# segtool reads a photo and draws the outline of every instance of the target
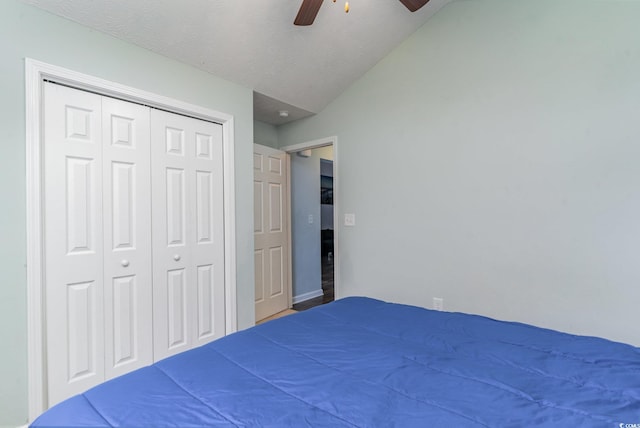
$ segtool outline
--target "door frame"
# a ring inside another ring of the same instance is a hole
[[[28,58],[25,58],[26,150],[26,174],[27,296],[28,405],[29,420],[32,421],[45,410],[46,389],[44,288],[45,284],[44,269],[43,169],[43,89],[45,80],[83,90],[220,124],[223,128],[223,149],[225,272],[225,329],[227,334],[237,331],[236,283],[235,183],[234,150],[234,116],[173,99]]]
[[[339,245],[339,195],[338,158],[338,139],[336,135],[300,143],[277,148],[287,153],[287,162],[290,173],[290,158],[292,154],[300,151],[330,146],[333,148],[333,197],[334,243],[333,253],[334,267],[334,294],[336,299],[341,298],[340,289],[340,268]],[[288,178],[287,201],[289,208],[287,211],[287,223],[291,226],[291,185],[290,180],[291,174],[289,173]],[[289,269],[291,275],[292,265],[292,256],[291,252],[292,244],[291,227],[289,227],[288,235],[289,245]],[[291,276],[289,295],[291,300],[293,296],[292,286],[293,281]],[[293,303],[290,299],[290,305]]]

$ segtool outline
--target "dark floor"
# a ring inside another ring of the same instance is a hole
[[[322,260],[322,284],[323,296],[316,297],[293,305],[293,309],[297,311],[302,311],[317,306],[334,301],[334,268],[333,259],[323,255]]]

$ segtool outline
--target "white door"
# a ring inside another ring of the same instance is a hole
[[[151,314],[148,302],[151,297],[151,275],[149,209],[149,142],[148,109],[136,105],[57,85],[46,83],[44,98],[45,288],[47,377],[49,406],[107,379],[151,362],[150,332]]]
[[[152,283],[151,228],[149,221],[151,217],[150,142],[150,109],[143,106],[102,96],[103,198],[104,258],[105,380],[153,363],[152,330]]]
[[[287,208],[287,187],[288,167],[286,153],[269,147],[254,144],[254,235],[255,257],[255,286],[256,320],[263,319],[290,307],[289,248]]]
[[[223,336],[225,331],[224,296],[224,254],[222,125],[212,123],[154,109],[151,114],[153,215],[154,359],[158,360]]]

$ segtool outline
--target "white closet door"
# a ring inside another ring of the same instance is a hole
[[[102,97],[103,183],[104,254],[105,378],[110,379],[153,362],[152,311],[151,210],[150,148],[150,108],[110,98]]]
[[[224,335],[224,274],[222,126],[187,117],[153,109],[151,115],[153,216],[154,348],[154,360],[158,360],[207,342]]]
[[[223,136],[222,125],[191,118],[187,118],[191,123],[193,132],[191,144],[194,166],[191,172],[194,185],[192,189],[193,195],[190,220],[194,222],[192,233],[191,257],[194,268],[195,304],[193,310],[196,317],[192,330],[194,347],[207,343],[225,335],[224,238]]]
[[[104,380],[103,254],[102,191],[102,163],[101,96],[95,95],[52,84],[45,84],[44,152],[45,226],[46,339],[49,406],[84,390]]]
[[[101,382],[152,362],[152,325],[150,193],[149,108],[53,84],[45,84],[44,168],[46,265],[45,270],[46,298],[47,362],[49,406]]]

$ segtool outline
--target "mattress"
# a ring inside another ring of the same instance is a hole
[[[440,312],[355,296],[262,324],[159,362],[107,382],[54,406],[33,422],[32,426],[117,426],[138,427],[187,426],[316,427],[533,427],[617,427],[623,424],[640,424],[640,348],[601,339],[571,335],[517,323],[504,322],[474,315]]]

